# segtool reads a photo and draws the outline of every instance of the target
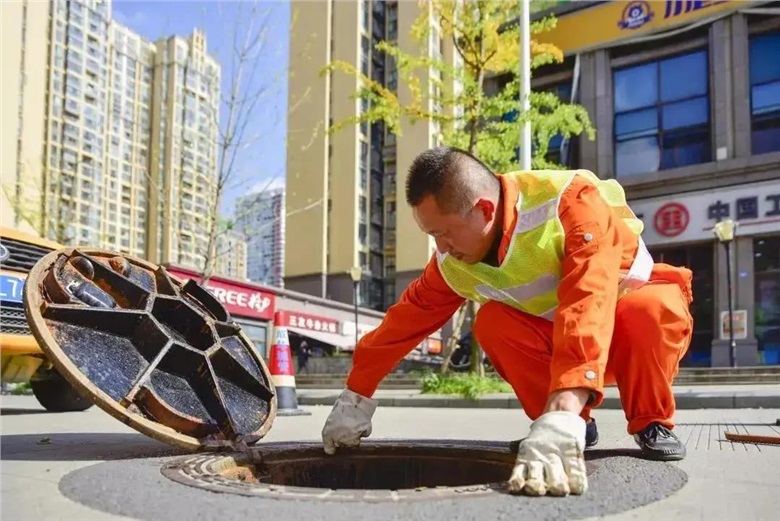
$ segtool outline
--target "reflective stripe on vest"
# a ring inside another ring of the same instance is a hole
[[[468,264],[436,251],[440,270],[445,280],[456,293],[465,298],[479,302],[498,301],[525,312],[552,321],[558,306],[557,292],[562,272],[565,236],[558,214],[560,197],[576,175],[581,175],[597,186],[602,197],[638,237],[639,243],[636,258],[627,272],[621,272],[618,299],[649,281],[654,262],[640,235],[643,229],[642,221],[637,218],[627,204],[622,188],[615,180],[601,180],[588,170],[572,171],[547,171],[508,173],[518,187],[517,220],[511,241],[501,265],[493,267],[483,263]]]

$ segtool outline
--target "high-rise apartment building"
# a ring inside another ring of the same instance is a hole
[[[285,188],[273,188],[244,196],[237,200],[235,213],[236,217],[237,229],[246,237],[247,245],[247,275],[250,280],[278,287],[283,287],[285,238]]]
[[[294,0],[290,42],[290,62],[287,167],[287,240],[285,250],[285,284],[287,288],[345,302],[353,302],[353,284],[347,271],[356,264],[365,270],[357,301],[360,305],[384,310],[421,271],[430,258],[434,247],[431,239],[420,231],[406,205],[403,190],[408,167],[417,154],[439,143],[439,130],[435,124],[425,121],[402,123],[403,139],[398,140],[380,123],[350,126],[331,136],[324,133],[328,125],[357,115],[368,108],[367,102],[352,98],[361,83],[350,75],[338,72],[322,77],[319,70],[334,60],[343,60],[398,94],[401,103],[411,103],[413,93],[399,80],[394,60],[375,49],[381,40],[397,43],[402,50],[412,53],[429,53],[455,63],[451,43],[442,40],[438,28],[434,27],[429,41],[422,46],[410,35],[411,26],[421,13],[418,2],[388,1],[336,1],[308,2]],[[319,202],[319,206],[311,210],[295,212]]]
[[[247,242],[243,234],[233,231],[228,231],[218,235],[216,242],[216,259],[214,272],[224,277],[243,280],[247,280]]]
[[[219,104],[220,66],[206,52],[205,35],[196,29],[187,39],[175,36],[152,43],[111,19],[111,1],[84,0],[41,2],[17,0],[1,3],[5,29],[2,35],[3,79],[2,113],[15,115],[2,130],[2,188],[4,209],[2,225],[38,232],[64,244],[80,244],[103,247],[144,257],[154,262],[169,262],[201,269],[208,245],[207,229],[215,185]]]
[[[218,120],[220,93],[220,68],[217,62],[206,53],[206,39],[202,32],[195,30],[187,40],[176,36],[156,42],[153,96],[155,102],[151,119],[152,127],[151,185],[158,189],[151,191],[150,208],[156,209],[150,216],[148,229],[149,237],[155,241],[148,249],[149,259],[198,268],[203,267],[203,257],[207,254],[209,221],[214,210],[212,206],[216,187],[216,167],[218,143]]]
[[[40,216],[44,177],[44,149],[46,138],[46,105],[44,101],[48,86],[47,62],[48,58],[49,7],[47,2],[22,1],[0,2],[0,18],[3,22],[3,28],[0,32],[0,53],[3,70],[0,76],[0,114],[4,115],[0,130],[0,226],[12,227],[33,234],[37,228],[36,223]]]
[[[97,242],[112,250],[127,251],[145,258],[147,251],[147,234],[149,193],[155,191],[150,164],[151,113],[154,102],[152,95],[152,85],[154,61],[154,46],[129,29],[116,23],[110,23],[110,30],[107,74],[109,86],[106,98],[105,115],[99,117],[106,120],[104,184],[102,198],[102,209],[105,217],[102,222],[102,234]]]

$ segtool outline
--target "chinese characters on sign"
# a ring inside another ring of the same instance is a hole
[[[674,237],[683,233],[687,227],[690,221],[690,216],[686,207],[679,203],[667,203],[659,208],[654,217],[654,225],[657,232],[661,235],[667,237]]]
[[[708,219],[716,221],[731,217],[738,221],[743,220],[765,218],[780,217],[780,194],[771,194],[773,195],[740,197],[732,204],[735,208],[735,216],[732,216],[731,211],[732,203],[728,201],[724,202],[719,199],[715,202],[708,206],[707,213]]]
[[[340,330],[340,325],[338,320],[312,315],[289,311],[284,311],[284,325],[310,330],[338,334]]]

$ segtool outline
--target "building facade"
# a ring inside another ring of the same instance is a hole
[[[353,301],[353,283],[347,272],[354,266],[360,266],[364,273],[356,296],[359,304],[374,309],[387,309],[413,278],[417,277],[431,257],[433,241],[419,230],[408,210],[403,193],[406,173],[415,155],[439,143],[439,128],[429,121],[402,122],[403,139],[398,139],[380,123],[353,125],[331,135],[326,132],[329,125],[358,115],[369,108],[366,102],[352,98],[359,86],[359,80],[347,74],[336,72],[322,77],[319,70],[336,59],[355,65],[356,69],[397,93],[401,104],[410,104],[413,95],[408,86],[398,81],[398,72],[394,60],[375,49],[378,42],[385,40],[396,44],[406,52],[420,53],[420,44],[409,35],[412,25],[421,13],[418,2],[388,1],[348,1],[325,0],[315,3],[295,0],[291,4],[290,63],[286,199],[288,239],[285,246],[285,286],[296,291],[348,303]],[[439,37],[440,31],[435,31],[423,46],[423,51],[450,61],[455,61],[451,44]]]
[[[112,19],[110,0],[55,0],[48,2],[17,0],[1,3],[3,23],[10,27],[2,33],[3,80],[3,114],[14,114],[2,131],[2,199],[4,208],[2,225],[42,235],[63,244],[98,246],[144,257],[154,262],[171,261],[194,267],[202,267],[207,245],[206,222],[214,200],[219,97],[220,67],[206,52],[205,36],[196,29],[189,38],[171,37],[152,44]]]
[[[214,273],[218,274],[222,276],[239,280],[247,280],[247,241],[243,234],[235,231],[227,231],[217,235],[216,244]]]
[[[717,242],[712,227],[722,218],[732,218],[739,223],[734,241],[730,246],[731,287],[738,365],[777,364],[780,353],[780,59],[780,5],[776,2],[576,2],[552,10],[558,17],[557,28],[538,39],[558,45],[566,55],[565,63],[534,71],[533,89],[562,89],[585,107],[598,131],[594,141],[583,137],[568,144],[567,165],[590,169],[603,178],[616,178],[624,187],[631,206],[646,225],[642,235],[656,261],[688,267],[693,271],[693,342],[683,365],[718,366],[729,365],[727,249]]]
[[[215,251],[207,252],[210,227],[217,211],[215,204],[218,143],[218,119],[220,99],[220,66],[206,51],[206,37],[202,31],[195,30],[187,39],[175,36],[159,40],[155,43],[153,96],[155,101],[151,121],[151,186],[157,188],[151,191],[149,207],[153,209],[148,224],[149,245],[148,256],[154,262],[172,262],[179,265],[201,268],[207,255],[214,259]]]
[[[247,247],[247,277],[252,281],[276,287],[284,287],[285,220],[285,188],[269,188],[257,193],[248,194],[237,199],[235,213],[236,229],[246,237]]]
[[[384,313],[364,308],[356,309],[350,305],[280,288],[218,276],[213,276],[207,282],[204,287],[221,302],[233,320],[239,324],[261,356],[267,359],[276,337],[275,327],[285,327],[289,334],[290,343],[294,352],[304,339],[314,354],[312,366],[316,367],[315,372],[344,375],[350,370],[352,360],[351,356],[333,356],[352,353],[356,339],[377,327],[381,322]],[[438,331],[423,340],[403,358],[407,361],[424,361],[435,368],[435,361],[432,356],[441,351],[441,337]],[[184,281],[193,278],[197,283],[202,281],[198,273],[175,265],[167,265],[168,272]],[[396,369],[403,370],[405,365],[401,363]]]

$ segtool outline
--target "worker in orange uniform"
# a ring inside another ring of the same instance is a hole
[[[389,309],[380,326],[362,338],[353,354],[353,367],[322,431],[325,452],[332,455],[339,446],[358,446],[361,438],[371,434],[371,420],[378,402],[371,398],[381,380],[419,343],[446,323],[466,298],[481,304],[472,330],[497,371],[510,385],[532,422],[529,435],[519,442],[516,464],[507,484],[510,492],[534,495],[582,494],[588,489],[583,450],[597,438],[595,423],[589,422],[591,410],[602,403],[604,385],[617,384],[628,426],[646,459],[677,460],[685,457],[685,445],[672,433],[675,402],[671,385],[691,341],[691,271],[654,262],[641,239],[642,223],[628,207],[623,190],[615,180],[601,180],[589,171],[525,171],[496,175],[474,156],[454,148],[438,147],[418,155],[409,171],[405,195],[420,228],[435,239],[437,249],[421,276],[405,290],[397,303]]]

